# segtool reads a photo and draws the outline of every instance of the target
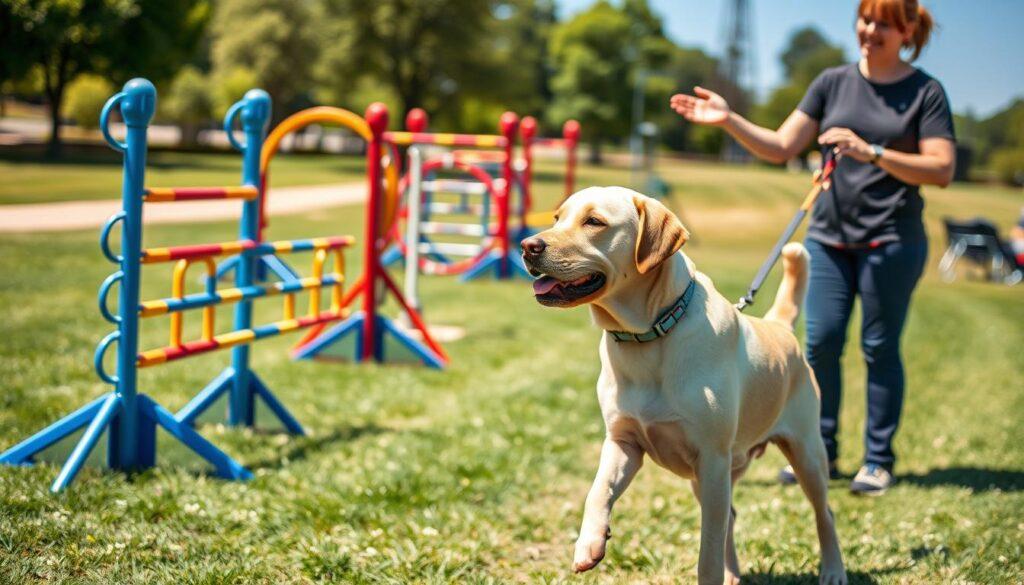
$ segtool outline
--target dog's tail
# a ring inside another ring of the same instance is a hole
[[[792,242],[783,247],[782,254],[784,275],[773,304],[766,314],[764,319],[775,321],[793,330],[806,292],[809,268],[809,254],[803,244]]]

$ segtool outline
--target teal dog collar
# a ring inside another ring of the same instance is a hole
[[[637,334],[618,331],[607,331],[617,342],[648,342],[664,336],[682,319],[695,291],[695,279],[691,279],[691,281],[680,298],[659,317],[651,329],[643,333]]]

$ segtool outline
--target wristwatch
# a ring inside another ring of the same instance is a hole
[[[878,162],[882,157],[884,153],[884,147],[877,144],[871,144],[869,147],[872,152],[872,157],[869,162],[874,165],[877,165]]]

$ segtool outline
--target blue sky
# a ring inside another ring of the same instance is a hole
[[[932,12],[940,27],[916,64],[941,80],[957,113],[969,109],[985,117],[1009,104],[1015,96],[1024,98],[1024,0],[926,0],[922,3]],[[814,25],[833,42],[844,47],[848,59],[853,60],[858,53],[853,28],[856,0],[751,0],[754,43],[757,55],[757,77],[760,94],[781,82],[783,73],[777,60],[792,30],[809,24]],[[667,33],[678,44],[701,47],[713,54],[719,55],[724,44],[723,23],[728,0],[649,0],[653,8],[664,20]],[[560,14],[569,16],[591,5],[595,0],[559,0]]]

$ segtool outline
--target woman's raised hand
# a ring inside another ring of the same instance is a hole
[[[670,100],[670,107],[677,113],[689,121],[700,124],[721,125],[727,120],[731,111],[729,106],[725,99],[717,94],[698,86],[693,89],[696,95],[678,94],[672,96]]]

